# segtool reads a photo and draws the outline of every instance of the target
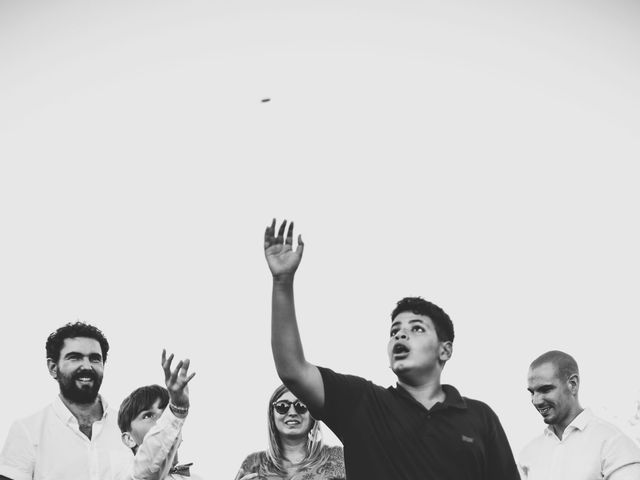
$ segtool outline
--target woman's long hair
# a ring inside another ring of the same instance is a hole
[[[282,384],[272,394],[268,404],[268,421],[269,443],[266,454],[269,461],[267,465],[263,465],[266,470],[261,474],[287,476],[287,471],[283,463],[285,459],[283,453],[282,443],[280,437],[280,433],[276,427],[274,413],[273,403],[285,393],[290,390]],[[306,450],[306,455],[302,461],[297,465],[299,472],[323,463],[327,461],[329,456],[329,451],[323,447],[322,437],[319,423],[311,416],[311,428],[307,435]],[[293,475],[292,480],[297,475]]]

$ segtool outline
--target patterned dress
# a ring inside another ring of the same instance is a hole
[[[328,460],[322,464],[314,467],[292,472],[287,476],[270,475],[264,476],[259,473],[265,470],[264,466],[268,465],[268,459],[265,451],[258,452],[250,454],[243,462],[235,480],[346,480],[342,447],[338,446],[325,446],[322,447],[328,451]]]

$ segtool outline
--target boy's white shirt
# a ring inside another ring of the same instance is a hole
[[[130,464],[122,469],[116,480],[163,480],[169,477],[169,471],[172,466],[181,442],[181,432],[185,419],[176,417],[168,406],[163,412],[154,426],[148,431]]]

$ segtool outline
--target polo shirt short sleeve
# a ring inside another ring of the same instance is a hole
[[[485,403],[461,397],[454,387],[442,385],[447,399],[428,410],[401,387],[384,388],[360,377],[339,374],[331,370],[319,367],[324,386],[325,400],[323,408],[311,412],[314,417],[325,422],[343,443],[347,478],[354,480],[519,480],[519,474],[508,442],[496,414]]]

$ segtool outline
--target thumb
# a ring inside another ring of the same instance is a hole
[[[304,242],[303,242],[301,234],[299,234],[298,237],[297,241],[298,245],[296,251],[302,254],[304,249]]]

